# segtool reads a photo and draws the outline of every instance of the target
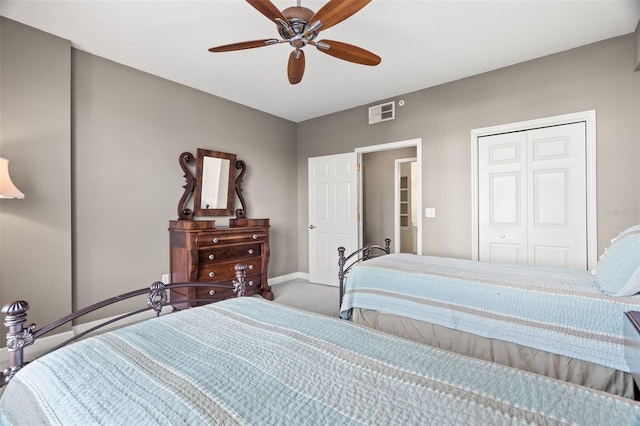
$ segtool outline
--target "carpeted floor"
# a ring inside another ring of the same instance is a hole
[[[301,279],[294,280],[272,285],[274,296],[274,301],[279,303],[322,314],[337,317],[339,309],[339,294],[338,287],[309,283],[309,281]]]

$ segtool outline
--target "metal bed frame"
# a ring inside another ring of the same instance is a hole
[[[339,302],[341,307],[344,293],[344,282],[346,275],[354,265],[362,261],[365,261],[371,258],[374,252],[384,252],[377,255],[390,254],[390,248],[391,238],[386,238],[384,247],[377,245],[372,245],[370,244],[358,249],[345,257],[345,247],[338,247],[338,260],[339,270],[338,274],[339,282]],[[352,262],[347,265],[350,260]]]
[[[68,339],[34,358],[34,359],[52,352],[104,327],[132,316],[151,310],[155,311],[155,316],[160,316],[163,307],[171,305],[167,292],[172,289],[188,287],[204,287],[229,288],[228,285],[199,282],[190,282],[170,284],[166,285],[161,282],[155,282],[148,288],[143,288],[109,298],[77,311],[57,320],[46,326],[37,330],[35,324],[31,324],[25,327],[29,305],[26,301],[20,300],[4,305],[2,309],[4,316],[4,324],[8,329],[6,336],[7,346],[10,356],[10,364],[0,375],[0,388],[7,384],[22,367],[27,364],[24,360],[24,349],[34,343],[37,339],[67,323],[99,309],[130,298],[147,294],[147,306],[109,319]],[[237,297],[244,296],[246,289],[245,279],[246,275],[246,265],[238,263],[235,267],[236,275],[233,281],[233,290]],[[211,303],[210,299],[195,299],[195,302]],[[172,312],[180,310],[174,306]]]

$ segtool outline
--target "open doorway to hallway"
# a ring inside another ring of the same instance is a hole
[[[362,243],[383,245],[385,238],[392,238],[392,252],[417,253],[417,215],[415,214],[418,204],[416,199],[418,186],[416,180],[417,171],[414,165],[413,189],[411,183],[411,162],[416,163],[417,147],[415,146],[363,153],[361,158],[362,194]]]

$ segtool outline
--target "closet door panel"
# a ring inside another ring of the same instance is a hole
[[[526,263],[528,258],[527,249],[527,223],[526,210],[527,197],[526,176],[526,134],[519,132],[481,138],[479,148],[479,195],[481,202],[479,211],[480,247],[480,260],[499,263]]]
[[[587,268],[586,153],[586,127],[584,122],[481,137],[478,145],[479,243],[479,260],[484,261],[549,266]]]
[[[529,265],[550,266],[570,267],[587,269],[586,204],[586,164],[585,123],[575,123],[532,130],[527,132],[529,183],[530,208],[531,212],[528,225]]]

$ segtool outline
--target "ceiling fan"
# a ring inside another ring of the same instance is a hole
[[[287,8],[281,11],[269,0],[245,0],[253,7],[277,25],[277,29],[282,39],[271,38],[230,44],[210,48],[209,52],[223,52],[255,48],[283,43],[288,43],[294,48],[289,57],[287,72],[290,84],[298,84],[302,79],[305,68],[305,57],[303,49],[308,44],[316,47],[319,51],[343,60],[360,64],[374,66],[382,62],[380,57],[362,48],[342,42],[330,40],[315,40],[319,32],[336,25],[354,14],[368,4],[372,0],[330,0],[316,13],[307,8],[300,6],[300,0],[297,1],[297,6]]]

